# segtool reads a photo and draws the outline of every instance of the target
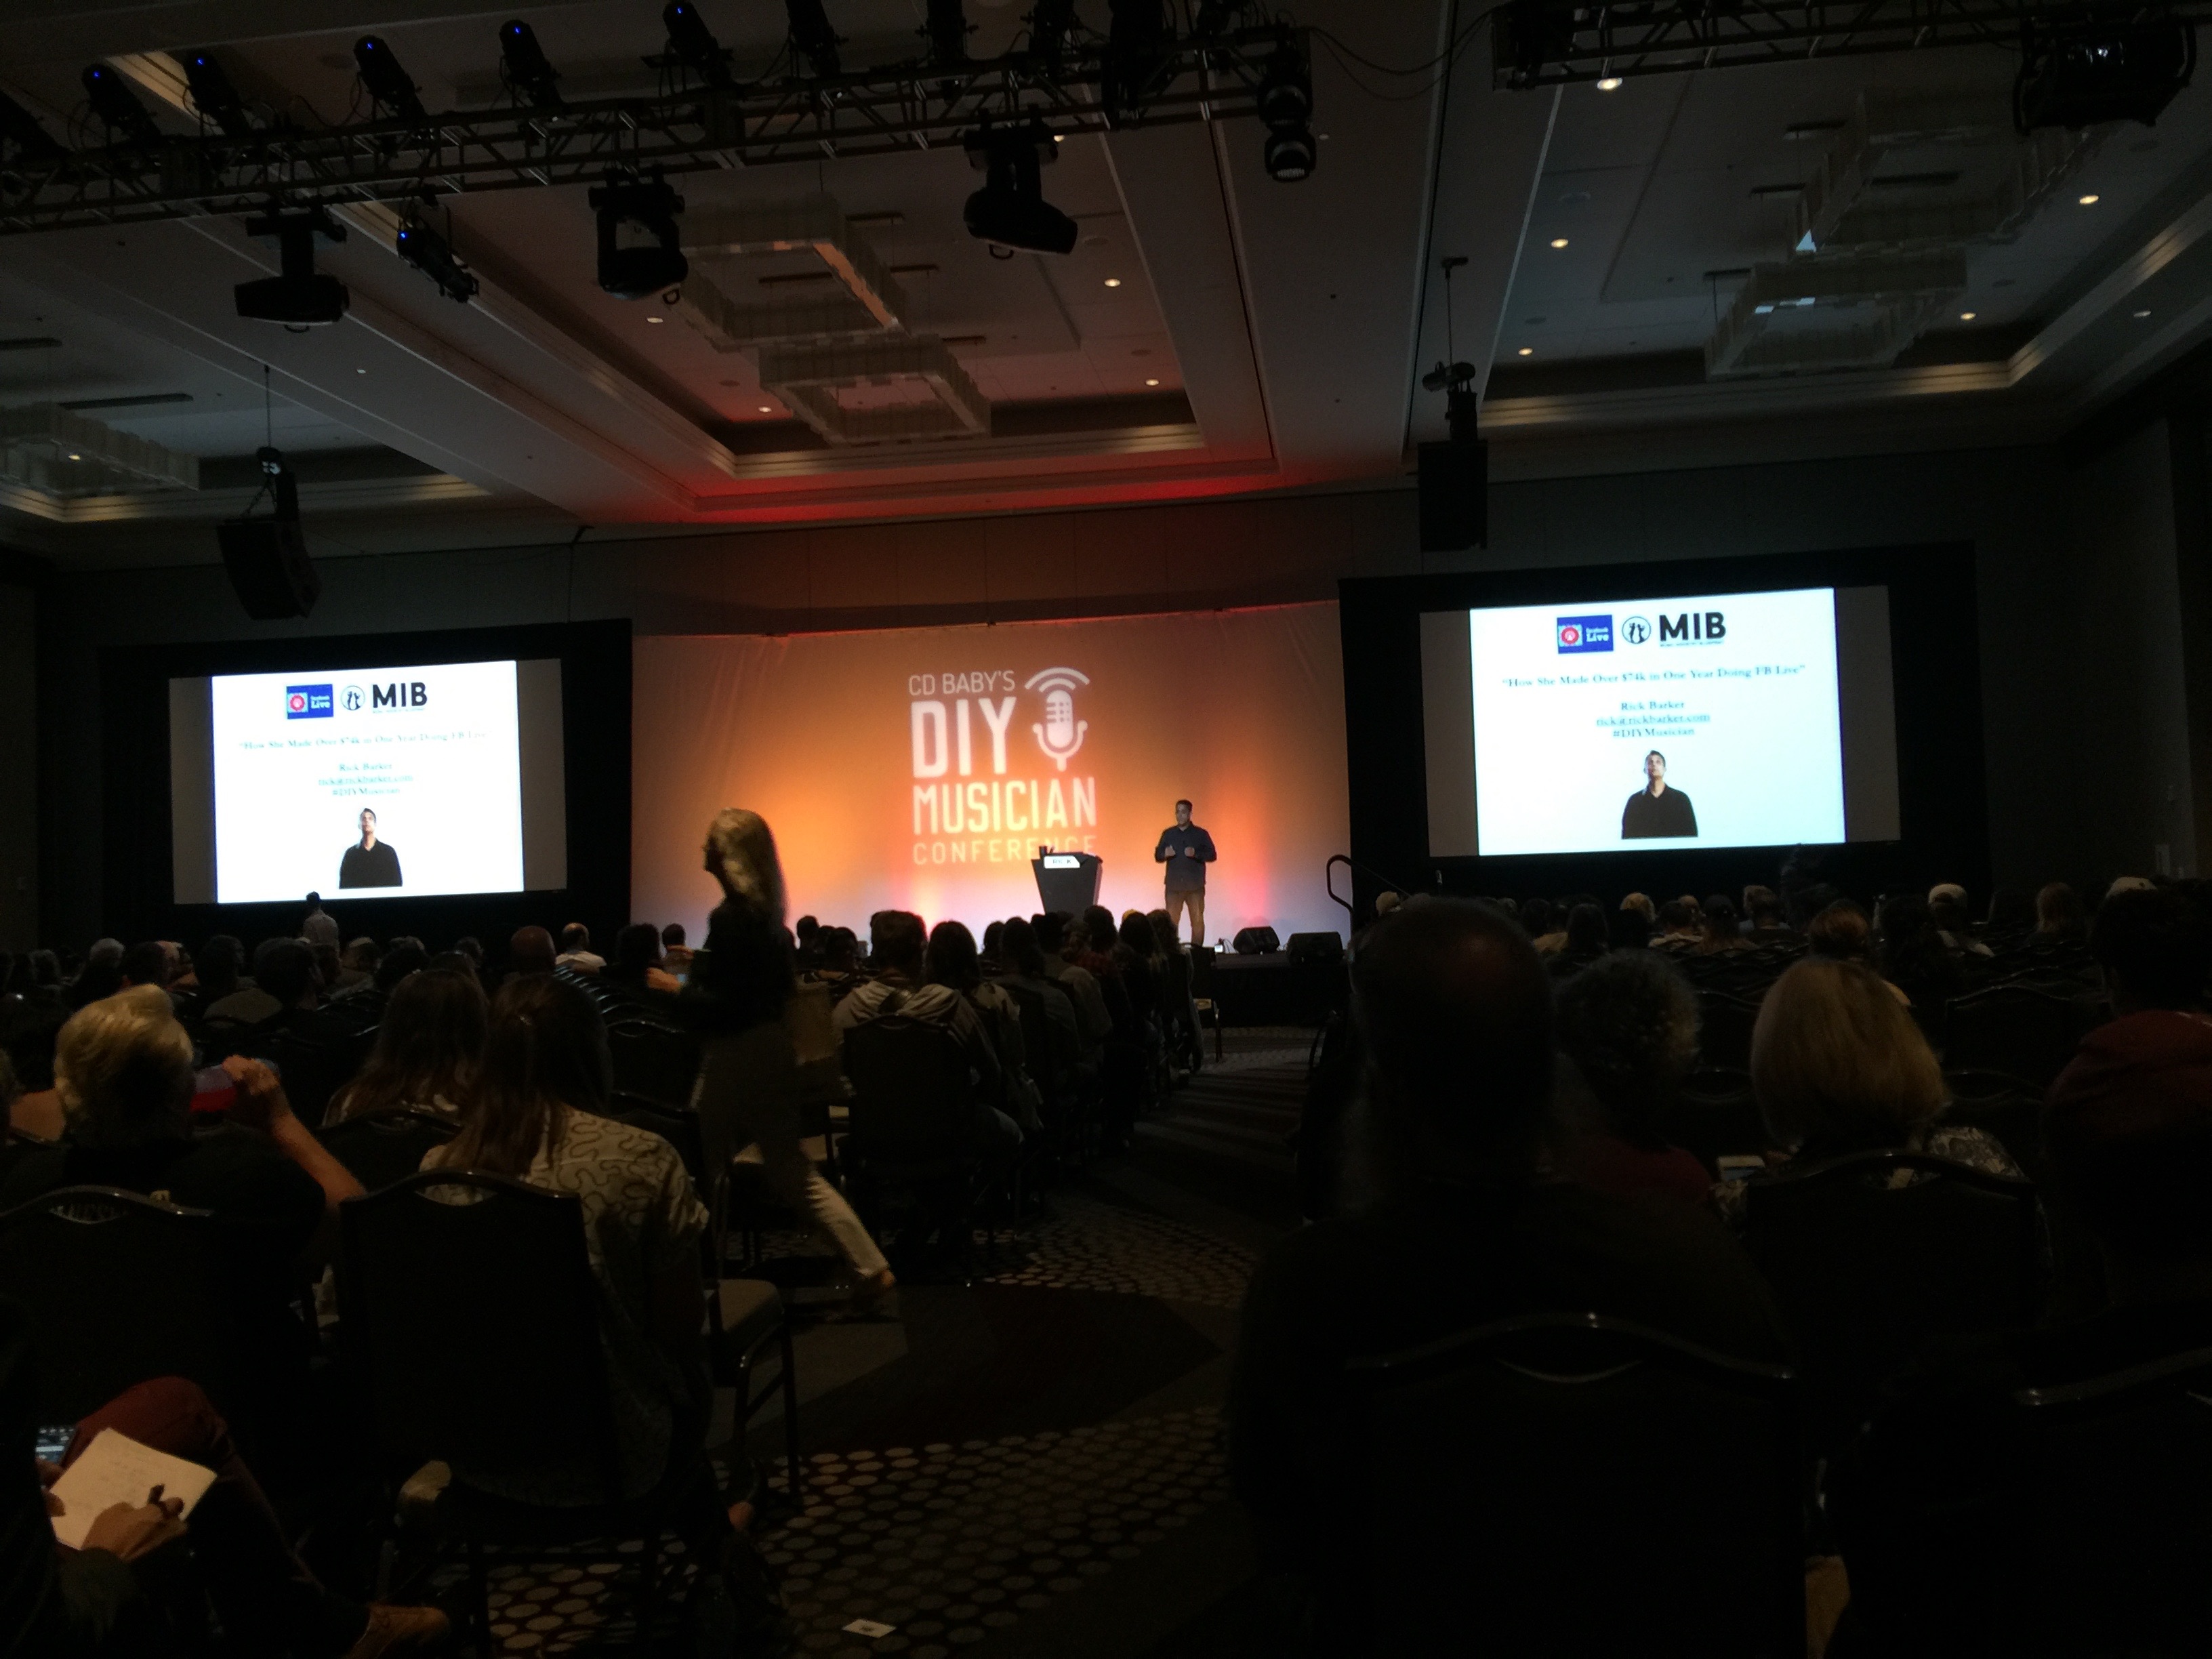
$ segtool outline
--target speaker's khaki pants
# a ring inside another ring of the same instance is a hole
[[[1191,943],[1195,946],[1205,944],[1205,890],[1200,888],[1180,890],[1168,890],[1165,894],[1165,907],[1171,921],[1179,926],[1182,913],[1187,911],[1189,918]]]

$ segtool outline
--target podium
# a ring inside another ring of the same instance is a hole
[[[1031,860],[1042,911],[1048,913],[1058,911],[1073,915],[1097,902],[1102,863],[1097,856],[1091,854],[1045,852]]]

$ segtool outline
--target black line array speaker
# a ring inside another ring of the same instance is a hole
[[[301,525],[295,519],[251,519],[225,522],[217,526],[218,540],[229,580],[248,616],[262,621],[305,617],[310,613],[322,590],[322,581],[307,556]]]
[[[1486,490],[1487,487],[1486,442],[1476,441],[1429,442],[1418,445],[1420,550],[1424,551],[1457,551],[1487,544]]]

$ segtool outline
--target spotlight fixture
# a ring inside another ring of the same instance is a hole
[[[1168,26],[1160,0],[1109,0],[1109,19],[1102,89],[1109,125],[1139,111],[1155,89],[1155,83],[1166,58]]]
[[[1446,356],[1421,378],[1424,390],[1446,393],[1446,441],[1421,442],[1417,447],[1419,544],[1423,551],[1454,551],[1487,543],[1487,450],[1479,434],[1478,369],[1473,362],[1457,359],[1453,342],[1452,278],[1455,270],[1468,263],[1467,256],[1453,255],[1440,261],[1445,288]]]
[[[395,240],[395,250],[403,260],[431,278],[441,292],[458,302],[465,304],[480,290],[479,280],[455,254],[447,240],[427,224],[411,222],[401,227]]]
[[[416,86],[404,71],[387,43],[375,34],[364,34],[354,44],[353,53],[361,81],[380,113],[388,118],[424,118],[426,112]]]
[[[519,19],[510,21],[501,27],[500,38],[503,76],[510,90],[532,107],[542,111],[558,110],[564,103],[555,84],[560,77],[547,59],[530,24]]]
[[[2190,82],[2197,54],[2193,24],[2174,17],[2153,17],[2142,21],[2094,24],[2063,28],[2039,28],[2033,21],[2023,25],[2021,40],[2022,58],[2014,92],[2015,123],[2021,134],[2043,126],[2079,129],[2101,123],[2130,119],[2148,126]]]
[[[668,37],[668,55],[710,87],[726,88],[733,84],[727,52],[707,27],[691,0],[670,0],[664,9],[663,17]]]
[[[929,42],[931,65],[941,69],[954,69],[967,61],[966,36],[972,31],[965,17],[962,0],[927,0],[925,27],[922,32]]]
[[[45,130],[35,116],[4,92],[0,92],[0,136],[18,161],[50,161],[64,159],[69,152]]]
[[[1049,70],[1057,70],[1062,58],[1068,33],[1074,22],[1074,0],[1038,0],[1034,9],[1025,15],[1030,26],[1028,56],[1033,62]]]
[[[1198,39],[1210,40],[1235,27],[1246,7],[1247,0],[1200,0],[1193,22],[1193,35]]]
[[[256,131],[244,101],[220,63],[204,50],[175,54],[183,68],[191,100],[201,120],[212,124],[228,137],[240,139],[252,137]]]
[[[1056,159],[1056,149],[1041,121],[1032,120],[1016,127],[995,128],[987,125],[965,135],[963,143],[972,167],[987,173],[986,184],[966,200],[963,218],[970,236],[1005,247],[1064,255],[1072,252],[1078,238],[1078,227],[1073,220],[1042,198],[1041,166]]]
[[[140,144],[153,144],[161,135],[149,113],[138,100],[118,72],[103,64],[94,64],[83,70],[81,79],[93,111],[107,130],[112,143],[118,134],[125,141]]]
[[[587,200],[597,215],[598,282],[605,292],[624,300],[649,298],[679,285],[688,275],[688,260],[680,249],[677,216],[684,210],[684,200],[657,171],[647,179],[617,169],[608,173],[604,185],[592,189]],[[650,241],[624,243],[622,235],[625,228],[643,233]]]
[[[347,232],[320,205],[289,212],[273,205],[266,214],[246,222],[246,232],[256,238],[275,240],[280,250],[282,274],[235,285],[234,295],[237,314],[243,318],[277,322],[295,329],[335,323],[344,314],[349,302],[349,292],[336,276],[315,270],[314,249],[317,238],[331,243],[343,242]]]
[[[789,41],[793,50],[806,60],[817,77],[831,78],[842,72],[837,50],[843,39],[834,32],[828,20],[823,0],[785,0],[789,25]]]
[[[1310,176],[1317,162],[1317,149],[1310,126],[1313,106],[1310,64],[1287,38],[1267,61],[1258,91],[1257,110],[1269,133],[1263,147],[1263,162],[1271,178],[1279,182],[1298,182]]]

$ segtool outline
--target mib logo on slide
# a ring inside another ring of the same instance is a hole
[[[1724,612],[1711,611],[1701,613],[1687,612],[1674,617],[1661,616],[1658,623],[1658,641],[1662,647],[1715,644],[1725,639],[1727,632]]]
[[[286,711],[288,720],[328,718],[333,714],[332,687],[328,684],[310,685],[288,686],[286,690]]]
[[[1557,651],[1560,654],[1613,651],[1613,622],[1609,615],[1559,617],[1556,622]]]

